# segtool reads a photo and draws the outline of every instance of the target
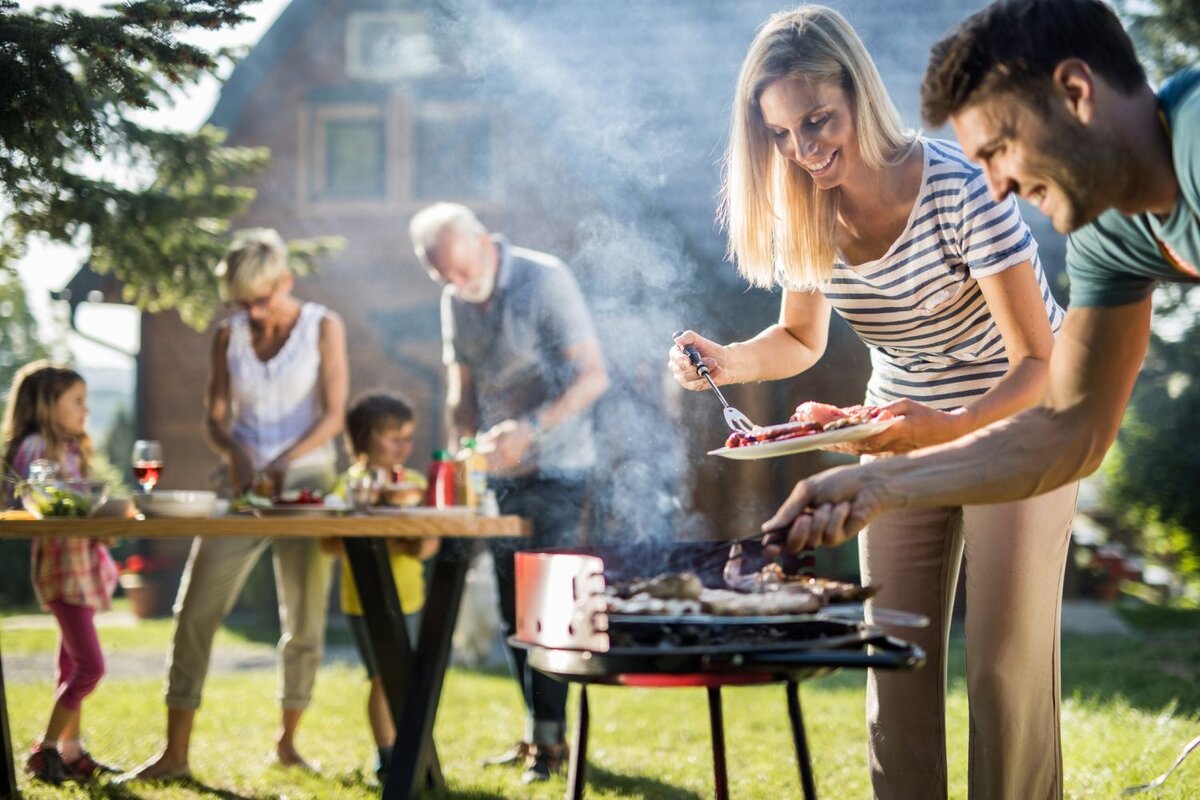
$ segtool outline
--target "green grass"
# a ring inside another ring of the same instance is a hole
[[[1109,798],[1162,772],[1200,728],[1199,613],[1152,617],[1137,638],[1067,636],[1063,646],[1063,740],[1067,798]],[[26,798],[97,797],[124,798],[373,798],[372,749],[364,718],[365,684],[357,669],[335,666],[323,671],[300,737],[302,753],[321,764],[321,775],[309,776],[267,765],[277,714],[274,673],[266,670],[212,677],[194,737],[193,769],[206,786],[71,789],[59,790],[21,782]],[[689,799],[711,797],[708,721],[704,692],[697,689],[658,690],[595,688],[590,692],[592,720],[588,798]],[[451,798],[562,798],[564,779],[536,788],[521,786],[517,770],[478,767],[479,758],[504,750],[521,730],[521,709],[514,684],[502,675],[455,670],[448,674],[436,736]],[[781,686],[730,689],[724,692],[731,792],[736,798],[775,798],[799,796]],[[803,684],[801,693],[819,789],[824,797],[870,797],[862,719],[864,675],[858,671]],[[161,674],[137,680],[106,680],[87,704],[86,730],[94,754],[116,764],[133,765],[156,751],[162,732]],[[961,642],[956,642],[952,661],[948,713],[950,797],[966,797],[967,712]],[[51,705],[49,682],[8,686],[11,723],[19,754],[37,736]],[[155,622],[134,629],[120,645],[112,628],[102,632],[107,646],[162,650],[170,624]],[[1200,782],[1200,759],[1184,765],[1153,800],[1180,800],[1195,796]],[[35,642],[22,631],[5,631],[2,645],[8,654],[12,637],[29,649]],[[235,642],[244,634],[226,632],[222,641]]]

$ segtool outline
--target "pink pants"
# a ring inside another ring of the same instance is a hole
[[[95,609],[85,606],[73,605],[57,599],[48,604],[58,623],[60,632],[55,698],[57,703],[70,710],[78,710],[83,699],[93,691],[105,672],[104,658],[94,622]]]

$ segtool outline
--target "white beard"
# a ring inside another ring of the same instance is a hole
[[[476,280],[458,289],[458,296],[465,302],[476,304],[480,304],[488,301],[493,293],[495,285],[495,271],[490,275],[481,276]]]

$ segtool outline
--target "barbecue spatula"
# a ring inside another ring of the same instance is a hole
[[[756,427],[745,414],[728,403],[711,377],[709,368],[704,362],[698,350],[692,344],[680,348],[688,357],[700,376],[705,379],[724,407],[724,417],[727,424],[735,432],[749,433]],[[679,337],[684,331],[676,331],[673,338]]]

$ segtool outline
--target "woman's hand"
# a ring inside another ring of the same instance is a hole
[[[263,473],[272,484],[274,496],[278,496],[282,494],[284,488],[287,471],[290,465],[290,458],[285,454],[278,457],[272,461],[263,469]]]
[[[255,474],[252,461],[243,447],[235,442],[229,446],[227,453],[230,469],[230,483],[235,495],[241,495],[249,489],[254,480]]]
[[[947,412],[937,410],[913,400],[902,399],[882,407],[901,419],[880,433],[863,440],[833,445],[823,449],[854,455],[893,453],[902,453],[951,441],[967,433],[972,429],[967,415],[962,408]]]
[[[701,336],[688,329],[675,339],[675,345],[668,351],[668,366],[675,380],[684,388],[694,391],[701,391],[708,388],[708,383],[698,373],[696,368],[681,347],[688,345],[694,345],[709,369],[711,378],[719,385],[734,382],[728,370],[729,357],[727,348]]]

